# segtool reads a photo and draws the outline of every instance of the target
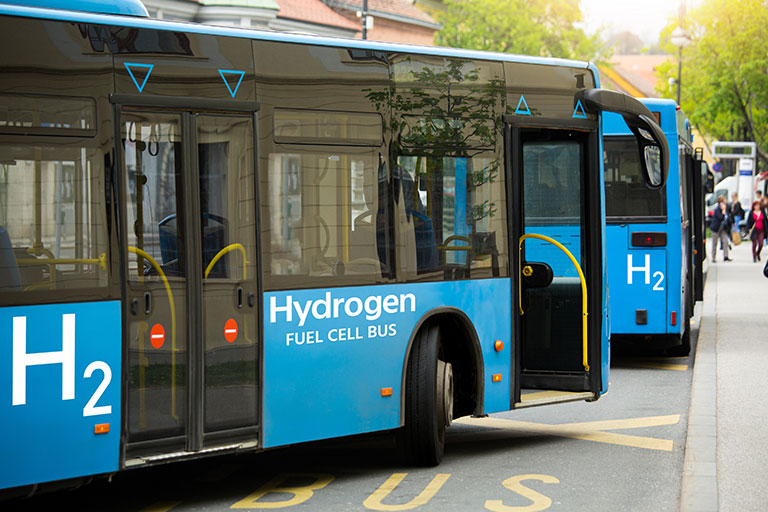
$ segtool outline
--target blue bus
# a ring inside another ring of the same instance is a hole
[[[621,116],[609,113],[604,116],[604,150],[608,278],[611,303],[610,318],[611,339],[665,349],[672,355],[687,355],[690,351],[690,321],[696,301],[702,299],[703,280],[702,273],[704,250],[703,198],[707,169],[700,152],[693,150],[690,123],[674,101],[661,99],[640,99],[654,114],[668,140],[669,147],[679,149],[670,153],[668,181],[665,186],[654,191],[646,187],[640,171],[635,138]]]
[[[584,62],[326,38],[151,20],[138,0],[72,1],[62,11],[57,1],[31,0],[25,5],[0,4],[0,365],[0,487],[14,494],[92,476],[215,454],[265,450],[310,441],[383,431],[393,432],[409,461],[427,466],[441,462],[446,429],[454,418],[567,401],[598,399],[608,388],[608,346],[601,141],[602,111],[619,111],[634,129],[640,145],[643,179],[656,188],[664,183],[669,151],[661,130],[646,107],[622,94],[600,89],[596,67]]]

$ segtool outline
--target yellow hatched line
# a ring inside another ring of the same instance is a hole
[[[641,418],[614,420],[553,425],[495,418],[472,418],[460,419],[455,422],[467,425],[486,426],[517,434],[551,435],[640,448],[663,451],[672,451],[674,447],[674,441],[650,437],[622,434],[603,431],[609,429],[614,430],[672,425],[679,423],[680,415],[667,415]]]

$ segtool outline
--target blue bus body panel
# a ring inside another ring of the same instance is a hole
[[[605,394],[608,390],[610,371],[610,363],[611,359],[610,346],[610,295],[607,265],[607,240],[606,221],[605,179],[600,179],[600,207],[601,253],[602,257],[601,268],[601,287],[602,296],[601,311],[602,315],[601,350],[601,369],[602,385],[601,394]],[[598,127],[598,155],[603,155],[604,149],[603,142],[604,124],[605,114],[600,112]],[[600,170],[600,176],[604,178],[603,158],[598,158]],[[595,75],[599,74],[596,67],[592,63],[590,67]],[[600,87],[599,79],[596,83],[596,87]]]
[[[681,199],[679,164],[678,118],[676,102],[670,100],[645,98],[640,101],[650,109],[661,113],[661,127],[667,138],[670,149],[669,170],[666,188],[667,221],[651,223],[608,223],[607,228],[607,253],[608,280],[611,298],[610,317],[610,334],[682,334],[684,329],[685,297],[683,278],[687,268],[683,253],[685,242],[681,224]],[[667,247],[631,247],[631,236],[632,232],[667,232]],[[603,131],[605,137],[633,135],[619,114],[603,113]],[[636,310],[647,310],[647,325],[641,325],[636,322]],[[671,312],[676,312],[675,326],[671,321]]]
[[[578,272],[570,259],[561,249],[549,242],[537,239],[527,239],[524,243],[526,261],[547,263],[552,268],[553,276],[579,278]],[[567,225],[548,225],[526,226],[525,232],[543,235],[555,240],[564,246],[573,256],[581,266],[581,226],[577,223]]]
[[[0,389],[2,393],[0,410],[0,489],[29,484],[110,472],[118,470],[121,427],[121,309],[119,301],[47,305],[0,308]],[[95,425],[110,425],[107,433],[95,433]]]
[[[631,247],[631,233],[643,231],[660,231],[660,224],[632,224],[623,226],[607,225],[608,261],[608,279],[612,301],[611,312],[611,332],[623,334],[649,334],[666,332],[667,306],[667,250],[663,248]],[[647,325],[636,324],[636,313],[638,309],[647,311]]]
[[[438,308],[451,308],[463,312],[475,328],[484,360],[485,412],[505,411],[510,409],[511,361],[511,286],[509,278],[468,281],[337,288],[329,290],[299,290],[266,293],[264,301],[264,446],[268,447],[396,428],[401,426],[401,399],[408,346],[415,329],[426,314]],[[497,353],[493,347],[496,340],[504,341],[504,349]],[[492,382],[492,374],[502,374],[502,382]],[[392,396],[382,396],[382,388],[392,388]]]

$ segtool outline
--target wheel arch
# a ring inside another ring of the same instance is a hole
[[[484,411],[484,363],[479,337],[470,319],[464,311],[453,307],[439,307],[426,312],[415,325],[411,333],[406,350],[401,373],[400,426],[404,426],[405,412],[405,401],[407,370],[413,346],[419,332],[428,326],[436,324],[440,331],[446,353],[446,362],[452,363],[454,375],[454,393],[458,399],[454,408],[454,418],[469,415],[482,415]]]

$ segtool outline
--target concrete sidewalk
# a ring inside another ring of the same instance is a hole
[[[768,280],[762,274],[763,263],[753,263],[750,242],[746,241],[732,251],[733,262],[724,262],[720,252],[718,263],[709,264],[703,304],[698,304],[695,320],[700,320],[693,377],[680,505],[680,511],[768,511],[768,381]],[[763,262],[768,258],[768,248],[763,247]]]

